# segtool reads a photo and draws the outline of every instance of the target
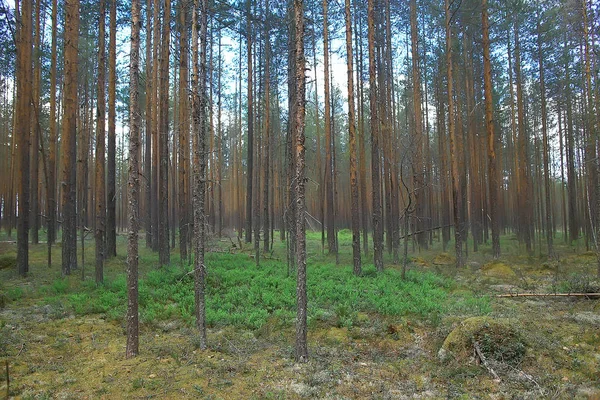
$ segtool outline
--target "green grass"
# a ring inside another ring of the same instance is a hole
[[[402,280],[399,271],[390,269],[382,274],[377,274],[373,266],[366,266],[364,276],[358,277],[354,276],[350,267],[343,267],[330,264],[308,265],[309,321],[328,315],[336,315],[340,325],[351,327],[358,311],[391,316],[411,315],[434,319],[451,309],[472,314],[484,314],[490,311],[489,299],[485,297],[475,297],[469,294],[452,295],[453,281],[429,272],[408,271],[407,280]],[[259,268],[245,254],[229,254],[216,253],[207,255],[206,263],[208,272],[206,291],[208,327],[231,326],[249,329],[257,329],[263,326],[269,318],[274,316],[292,326],[295,316],[296,285],[294,276],[287,276],[287,268],[278,261],[264,261]],[[193,277],[189,267],[170,266],[149,271],[139,282],[140,313],[142,322],[149,322],[180,319],[191,325],[194,321],[194,304]],[[120,319],[124,315],[127,295],[125,277],[122,273],[98,288],[86,284],[74,293],[65,294],[63,298],[68,306],[77,314],[104,313],[110,318]],[[52,286],[57,294],[68,292],[61,280],[56,280]]]

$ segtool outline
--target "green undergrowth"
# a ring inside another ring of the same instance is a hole
[[[343,326],[350,327],[357,322],[358,312],[393,316],[410,315],[435,321],[448,312],[471,315],[490,313],[489,297],[476,297],[463,291],[453,294],[454,284],[452,280],[430,272],[409,271],[406,280],[402,280],[400,272],[390,269],[378,275],[373,266],[366,266],[362,277],[354,276],[350,267],[340,267],[333,264],[308,265],[309,323],[332,318]],[[285,325],[292,325],[295,317],[296,282],[294,276],[288,276],[286,266],[276,261],[265,261],[258,267],[245,254],[207,254],[207,322],[210,327],[231,326],[249,329],[259,329],[269,318],[276,317]],[[194,321],[194,285],[191,267],[171,267],[152,269],[140,278],[139,293],[141,321],[148,323],[176,319],[181,319],[191,325]],[[125,274],[120,274],[98,287],[90,280],[70,289],[68,281],[59,279],[44,288],[46,302],[50,304],[60,303],[79,315],[99,313],[116,320],[123,318],[127,301]]]

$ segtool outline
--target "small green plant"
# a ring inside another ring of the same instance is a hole
[[[53,292],[57,294],[62,294],[66,293],[69,286],[68,280],[64,279],[57,279],[55,280],[54,280],[51,287]]]
[[[20,287],[13,287],[8,290],[6,296],[9,300],[14,301],[21,299],[23,297],[24,293],[23,289]]]

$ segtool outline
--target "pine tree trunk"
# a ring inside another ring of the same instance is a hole
[[[491,76],[492,72],[491,70],[490,47],[487,0],[482,0],[482,21],[483,43],[484,83],[485,109],[485,116],[487,136],[488,166],[488,183],[490,211],[492,238],[492,252],[495,259],[500,258],[500,242],[499,238],[500,232],[499,226],[498,203],[499,194],[498,175],[498,169],[496,155],[496,139],[494,131],[493,106],[493,90]]]
[[[207,348],[206,326],[205,295],[206,268],[204,264],[205,238],[205,225],[206,169],[206,140],[207,126],[206,103],[206,62],[207,40],[207,15],[208,7],[207,0],[195,0],[192,20],[193,70],[192,80],[193,140],[193,155],[194,159],[193,168],[194,182],[193,186],[194,226],[194,285],[196,326],[198,330],[200,348],[203,350]],[[200,40],[200,49],[198,49],[198,35]],[[200,33],[198,33],[198,24],[200,28]]]
[[[146,63],[146,83],[145,94],[146,100],[145,123],[144,165],[144,193],[146,208],[144,216],[145,238],[146,248],[152,248],[152,196],[153,184],[152,175],[153,171],[152,164],[152,144],[153,138],[152,129],[154,100],[153,77],[152,40],[153,23],[152,16],[152,0],[147,0],[146,7],[146,47],[145,51]]]
[[[450,143],[452,186],[452,197],[454,216],[455,248],[456,256],[456,268],[463,267],[462,240],[462,195],[460,181],[458,156],[457,153],[458,148],[455,130],[454,100],[453,97],[453,73],[452,50],[452,38],[451,15],[450,4],[449,0],[445,0],[446,57],[447,71],[448,111],[448,128]]]
[[[50,79],[50,103],[49,126],[49,144],[48,167],[48,182],[47,207],[48,223],[47,221],[48,238],[47,242],[48,248],[48,266],[50,267],[52,263],[52,246],[56,240],[57,200],[56,173],[57,143],[57,133],[58,129],[57,118],[57,105],[56,98],[57,86],[56,82],[57,68],[57,11],[58,7],[57,0],[52,0],[52,33],[51,56]]]
[[[247,78],[248,114],[247,120],[248,126],[247,163],[248,167],[247,171],[246,196],[246,215],[245,240],[248,244],[252,242],[252,212],[254,165],[253,159],[254,153],[254,140],[253,89],[253,76],[252,53],[252,36],[251,13],[251,0],[247,1],[247,29],[246,33],[247,47],[248,79]]]
[[[17,174],[18,217],[17,234],[17,269],[22,278],[26,276],[29,270],[29,251],[28,242],[29,231],[30,173],[30,146],[32,86],[32,71],[31,67],[32,51],[32,0],[22,0],[20,9],[16,17],[20,22],[17,33],[17,99],[15,123],[15,135],[17,139],[17,149],[19,156]],[[65,60],[65,69],[70,63],[73,59]],[[69,35],[66,40],[72,39]]]
[[[107,154],[107,207],[106,230],[106,257],[109,258],[116,256],[116,28],[116,4],[117,0],[111,0],[110,17],[109,51],[108,64],[109,79],[108,84],[108,131]]]
[[[95,279],[97,284],[103,283],[103,269],[105,256],[104,250],[106,215],[105,194],[105,108],[106,106],[105,85],[105,24],[106,4],[105,0],[100,0],[99,32],[98,53],[98,74],[97,103],[96,147],[95,186],[95,216],[96,220],[95,235],[95,256],[96,260],[95,265]]]
[[[306,245],[305,222],[305,139],[305,68],[304,45],[304,23],[303,0],[294,0],[295,52],[295,71],[294,76],[296,85],[294,115],[294,156],[296,160],[295,167],[295,199],[296,205],[295,210],[297,282],[297,310],[296,333],[296,362],[303,363],[308,361],[307,334],[307,298],[306,275]]]
[[[541,31],[540,22],[538,18],[537,27],[538,35],[537,39],[538,53],[539,77],[540,85],[542,129],[544,177],[544,184],[546,211],[546,234],[548,253],[548,258],[554,258],[553,231],[552,226],[553,212],[552,214],[553,206],[551,202],[551,192],[549,163],[549,152],[547,120],[547,103],[546,98],[545,75],[543,60]]]
[[[354,85],[353,76],[352,33],[352,22],[350,4],[350,0],[345,0],[346,47],[347,67],[348,112],[349,130],[350,173],[351,195],[351,211],[353,262],[353,271],[355,275],[360,276],[362,272],[361,262],[360,233],[359,196],[358,190],[357,173],[357,156],[356,141]]]
[[[68,0],[66,4],[65,48],[64,52],[65,58],[64,63],[64,102],[63,129],[61,141],[62,145],[63,172],[62,177],[62,201],[63,219],[62,228],[63,232],[62,247],[62,275],[69,275],[77,266],[76,241],[76,152],[77,118],[78,101],[77,92],[77,76],[78,64],[77,59],[79,28],[79,0]]]
[[[375,13],[374,6],[375,0],[368,0],[368,37],[369,71],[370,101],[371,119],[370,125],[371,133],[371,150],[372,160],[371,164],[372,176],[373,225],[374,263],[378,272],[382,272],[384,267],[383,260],[383,230],[382,215],[380,163],[378,105],[377,78],[375,54]]]
[[[269,201],[270,183],[270,171],[271,131],[270,92],[270,66],[271,58],[270,35],[269,5],[269,1],[265,0],[265,87],[265,132],[263,150],[264,169],[263,196],[264,209],[263,216],[263,250],[265,254],[269,251],[270,235]]]
[[[421,84],[419,66],[418,38],[416,0],[410,0],[410,7],[411,39],[412,69],[413,109],[415,121],[415,129],[413,138],[414,154],[414,159],[412,167],[413,171],[413,180],[415,189],[416,215],[417,216],[415,230],[422,233],[415,235],[420,248],[427,249],[427,233],[424,229],[425,205],[426,205],[423,170],[423,131],[421,91]]]
[[[188,127],[189,129],[188,104],[187,100],[188,94],[188,48],[187,29],[188,31],[187,16],[187,0],[179,0],[180,34],[180,57],[179,100],[180,104],[179,109],[179,144],[178,148],[179,158],[178,178],[179,190],[179,236],[180,258],[183,264],[188,258],[187,240],[188,232],[188,196],[189,146]]]
[[[140,15],[140,0],[131,0],[131,26],[130,75],[130,84],[129,88],[130,106],[129,155],[128,178],[128,234],[127,269],[128,305],[126,319],[126,332],[127,336],[126,353],[126,358],[136,357],[139,351],[138,324],[138,241],[139,219],[139,206],[138,202],[140,187],[140,172],[138,155],[140,144],[140,109],[138,101],[139,93],[139,56],[141,20]]]
[[[168,265],[170,261],[169,232],[169,223],[168,219],[169,211],[168,171],[169,157],[169,69],[170,47],[170,30],[171,0],[165,0],[164,5],[162,39],[160,61],[160,104],[159,141],[158,145],[159,157],[159,170],[158,199],[159,203],[158,216],[158,229],[159,261],[160,265]]]
[[[35,117],[31,129],[30,145],[31,149],[30,170],[30,193],[31,197],[30,204],[30,217],[29,221],[31,233],[31,240],[32,244],[39,244],[39,239],[40,220],[39,215],[40,208],[39,205],[39,158],[41,134],[41,124],[40,120],[41,114],[40,108],[41,104],[40,88],[41,84],[41,67],[40,63],[41,57],[41,53],[40,49],[41,39],[40,25],[42,0],[35,0],[35,7],[36,20],[35,29],[35,35],[34,46],[32,56],[34,60],[32,99],[32,106]]]

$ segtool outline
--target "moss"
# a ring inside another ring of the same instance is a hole
[[[455,258],[451,256],[447,253],[441,253],[437,255],[436,255],[434,259],[433,260],[433,264],[436,265],[453,265],[455,262]]]
[[[438,355],[444,360],[453,358],[460,362],[468,360],[474,354],[474,346],[476,342],[486,357],[513,365],[517,365],[524,357],[526,348],[523,340],[519,332],[505,321],[492,319],[488,317],[473,317],[465,320],[447,336]]]
[[[493,277],[498,278],[508,279],[517,277],[515,273],[511,267],[501,262],[496,261],[484,265],[481,270],[485,275]]]
[[[12,255],[4,255],[0,256],[0,270],[4,269],[15,268],[16,268],[16,256]]]

